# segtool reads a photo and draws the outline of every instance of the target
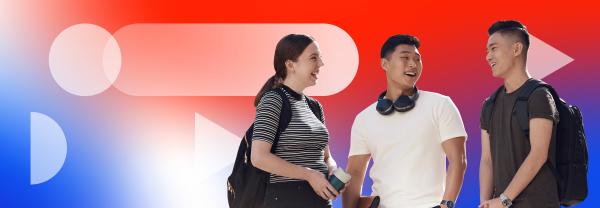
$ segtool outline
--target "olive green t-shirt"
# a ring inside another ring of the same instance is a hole
[[[487,131],[490,137],[490,146],[493,170],[493,197],[497,197],[503,193],[528,155],[531,149],[530,140],[526,133],[520,129],[516,114],[516,108],[514,107],[519,91],[523,90],[523,85],[518,90],[507,94],[505,88],[498,94],[494,106],[489,124],[483,118],[483,111],[480,117],[481,128]],[[555,175],[549,166],[545,164],[526,188],[514,199],[512,208],[559,208],[559,204],[557,182]],[[548,160],[556,168],[555,159],[556,155],[555,140],[556,125],[558,122],[558,113],[553,99],[548,89],[541,87],[533,91],[528,100],[528,109],[529,119],[536,118],[544,118],[553,120],[554,124],[552,136],[548,152]]]

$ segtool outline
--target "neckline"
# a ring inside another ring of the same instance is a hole
[[[507,93],[507,91],[506,86],[503,86],[503,93],[508,96],[516,95],[519,91],[523,89],[523,88],[527,83],[533,79],[534,78],[530,78],[528,79],[520,86],[515,90],[513,92]]]
[[[281,86],[285,91],[295,99],[298,100],[302,100],[303,96],[302,94],[298,93],[289,87],[285,85],[281,85]]]

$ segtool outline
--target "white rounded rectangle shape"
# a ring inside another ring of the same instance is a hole
[[[317,96],[328,96],[341,91],[351,83],[358,69],[358,51],[354,42],[348,34],[338,27],[328,24],[132,24],[124,27],[115,32],[113,36],[117,40],[122,56],[122,66],[119,76],[113,86],[126,94],[138,96],[254,96],[262,86],[275,72],[273,62],[275,47],[278,41],[287,34],[300,33],[314,37],[319,44],[325,65],[321,68],[317,85],[306,89],[306,94]]]

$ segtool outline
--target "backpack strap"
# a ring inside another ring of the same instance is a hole
[[[318,118],[323,124],[324,120],[322,113],[322,109],[320,103],[311,97],[305,96],[305,99],[310,109],[317,118]]]
[[[277,88],[273,90],[277,93],[277,94],[281,96],[282,102],[282,106],[280,114],[279,123],[278,127],[273,143],[271,147],[271,152],[275,154],[276,146],[279,142],[279,138],[281,134],[288,126],[291,120],[292,114],[292,112],[291,105],[287,96],[283,90],[282,88]]]
[[[537,88],[541,87],[545,87],[550,91],[552,95],[555,100],[559,99],[557,94],[555,90],[551,86],[544,82],[540,80],[534,79],[530,79],[524,83],[523,89],[519,93],[514,107],[516,111],[517,116],[517,120],[520,128],[528,137],[529,135],[529,120],[528,105],[528,101],[530,96]]]
[[[292,114],[292,110],[290,102],[286,94],[282,88],[276,88],[272,90],[281,96],[282,102],[282,106],[280,114],[279,123],[278,127],[273,143],[271,147],[271,153],[275,153],[276,147],[279,141],[281,133],[288,127],[291,120]],[[309,107],[314,114],[323,122],[321,111],[321,106],[317,101],[305,95],[306,99],[307,104],[308,103]]]
[[[281,88],[277,88],[272,90],[280,96],[282,100],[282,105],[279,120],[278,126],[270,152],[275,154],[276,146],[279,142],[279,138],[281,134],[288,126],[291,120],[291,108],[289,100],[286,95]],[[252,138],[248,137],[252,135],[252,131],[254,128],[254,123],[253,123],[244,137],[241,143],[245,143],[244,145],[240,144],[240,148],[238,150],[238,156],[241,152],[245,153],[244,161],[247,162],[251,155],[251,147],[252,141],[251,143]]]
[[[488,126],[488,132],[491,128],[491,126],[492,114],[496,99],[498,95],[504,88],[505,87],[501,86],[484,101],[483,110],[483,121],[486,122],[485,125]]]

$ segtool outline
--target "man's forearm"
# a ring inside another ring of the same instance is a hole
[[[358,180],[357,181],[351,180],[351,181],[346,189],[342,194],[343,194],[342,200],[343,204],[343,208],[354,208],[358,205],[358,201],[360,196],[361,188],[362,190],[361,184],[357,184]]]
[[[480,165],[479,175],[480,189],[480,202],[482,202],[488,200],[492,198],[493,186],[493,171],[491,161],[489,161],[481,160]]]
[[[521,165],[510,183],[504,192],[509,198],[514,200],[529,184],[537,174],[540,169],[546,162],[548,158],[549,147],[552,135],[553,121],[545,118],[534,118],[530,120],[530,137],[531,149],[527,156]]]
[[[358,204],[359,199],[361,194],[362,186],[364,179],[364,171],[360,170],[352,169],[353,170],[348,170],[352,177],[350,181],[347,185],[346,190],[342,193],[343,195],[342,199],[343,204],[343,208],[355,208]]]
[[[465,171],[467,166],[465,160],[460,160],[456,161],[451,161],[449,164],[446,179],[446,187],[443,199],[446,200],[456,201],[458,195],[462,186],[464,178]]]
[[[534,154],[530,153],[526,158],[507,188],[504,192],[509,198],[513,200],[524,190],[537,174],[546,161],[547,158],[545,154]]]
[[[359,198],[361,194],[362,187],[368,164],[370,157],[369,155],[362,155],[360,156],[351,156],[348,160],[347,171],[352,177],[345,190],[342,194],[343,194],[342,200],[343,204],[343,208],[355,208],[358,204]]]

